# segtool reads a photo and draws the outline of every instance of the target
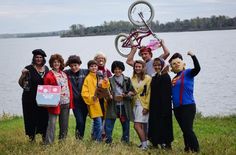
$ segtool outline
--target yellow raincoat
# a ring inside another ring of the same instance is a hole
[[[99,101],[98,97],[94,102],[94,99],[93,99],[96,94],[96,89],[98,84],[97,77],[95,73],[90,72],[86,77],[83,84],[82,89],[82,90],[81,94],[84,100],[87,105],[90,117],[93,118],[99,117],[103,117],[103,115],[102,110]],[[110,86],[110,85],[109,81],[103,81],[102,84],[102,88],[109,88]],[[106,99],[104,104],[105,106],[105,111],[106,109]]]

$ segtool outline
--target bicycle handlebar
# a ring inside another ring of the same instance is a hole
[[[140,17],[142,21],[146,27],[151,33],[153,37],[159,41],[160,41],[160,40],[154,32],[153,34],[153,32],[146,22],[145,21],[143,17],[143,16],[142,12],[139,12],[138,14]]]

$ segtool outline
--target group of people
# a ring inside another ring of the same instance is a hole
[[[163,48],[163,54],[152,60],[152,52],[151,48],[144,46],[140,49],[138,54],[144,60],[134,60],[134,56],[137,51],[137,47],[132,47],[131,51],[127,59],[126,63],[133,67],[133,75],[130,77],[124,75],[125,65],[122,61],[114,60],[111,66],[111,71],[105,67],[107,57],[103,53],[98,53],[94,58],[87,63],[87,69],[80,68],[82,61],[78,55],[71,55],[64,64],[64,60],[60,54],[52,54],[49,60],[50,70],[45,64],[46,53],[42,49],[37,49],[32,52],[33,56],[32,63],[24,68],[21,76],[19,80],[19,84],[23,89],[22,101],[25,131],[31,141],[35,141],[35,134],[40,133],[45,144],[52,144],[54,141],[57,117],[59,117],[59,140],[65,139],[67,135],[68,129],[69,112],[72,108],[76,121],[75,137],[78,139],[83,139],[85,130],[86,119],[88,115],[92,120],[91,138],[96,141],[100,142],[104,140],[107,144],[112,143],[112,134],[116,119],[119,118],[122,126],[122,134],[121,141],[127,143],[130,141],[130,121],[134,122],[134,128],[140,140],[140,148],[144,150],[148,148],[148,141],[150,141],[153,147],[167,149],[171,149],[171,144],[173,140],[172,109],[173,109],[175,117],[183,133],[185,147],[185,151],[199,152],[199,146],[197,138],[193,130],[193,123],[196,112],[196,104],[193,96],[194,78],[200,71],[200,66],[196,57],[191,51],[187,53],[192,57],[194,65],[194,69],[185,69],[185,64],[181,53],[175,53],[169,60],[171,70],[177,75],[171,80],[169,73],[169,66],[165,61],[168,57],[171,54],[162,39],[159,46]],[[61,86],[61,93],[59,103],[57,107],[41,107],[37,106],[36,98],[37,88],[38,85],[54,85]],[[67,65],[70,69],[64,70]]]

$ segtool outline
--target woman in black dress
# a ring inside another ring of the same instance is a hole
[[[163,149],[171,149],[171,143],[173,140],[173,135],[172,116],[171,95],[171,79],[168,73],[168,66],[166,66],[164,60],[161,58],[155,58],[153,64],[154,70],[155,68],[156,73],[154,77],[152,77],[151,86],[150,106],[148,134],[149,141],[153,144],[154,147],[158,147],[159,144]]]
[[[37,86],[39,85],[43,85],[43,78],[44,76],[48,71],[49,70],[47,66],[45,66],[46,61],[45,59],[46,55],[44,51],[41,49],[37,49],[33,51],[32,52],[33,56],[32,63],[24,68],[22,71],[22,74],[18,82],[21,87],[23,88],[22,101],[23,113],[25,129],[25,134],[29,136],[29,140],[33,142],[34,140],[35,142],[35,135],[38,133],[42,135],[42,140],[44,141],[45,139],[47,126],[48,118],[48,114],[47,109],[42,107],[38,107],[36,101]]]

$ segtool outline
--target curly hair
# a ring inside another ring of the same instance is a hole
[[[51,55],[51,56],[49,60],[49,64],[52,69],[53,67],[53,63],[56,59],[57,60],[60,62],[60,70],[63,70],[65,66],[63,57],[59,54],[55,54]]]
[[[75,55],[71,55],[71,57],[70,55],[66,63],[66,66],[70,66],[68,65],[75,63],[81,65],[82,63],[82,62],[79,56]]]
[[[115,69],[117,67],[123,71],[125,70],[125,67],[123,62],[119,61],[113,61],[112,65],[111,66],[111,70],[113,74]]]

